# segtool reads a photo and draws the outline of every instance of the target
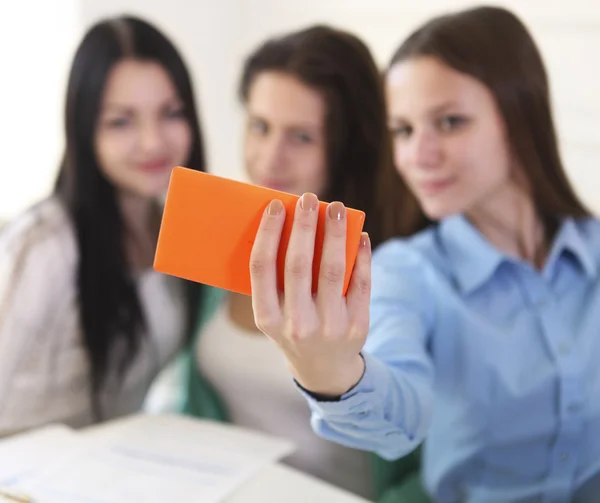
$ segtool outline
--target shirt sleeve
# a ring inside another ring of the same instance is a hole
[[[26,365],[27,361],[35,357],[39,352],[42,342],[46,343],[52,329],[50,321],[54,317],[61,298],[70,292],[65,288],[65,282],[69,277],[64,260],[64,248],[58,236],[47,233],[38,234],[37,229],[27,228],[20,229],[18,224],[4,229],[0,234],[0,404],[5,402],[6,394],[17,375],[17,371]]]
[[[435,313],[432,295],[426,286],[427,265],[419,254],[402,241],[392,241],[382,246],[373,256],[372,277],[371,319],[369,336],[362,353],[365,363],[365,371],[359,383],[338,401],[319,401],[307,393],[303,393],[312,411],[311,423],[317,434],[330,440],[355,448],[372,451],[389,460],[401,457],[413,450],[424,440],[431,420],[433,400],[433,365],[427,350],[427,340]]]

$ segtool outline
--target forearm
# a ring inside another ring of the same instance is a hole
[[[338,401],[318,401],[305,392],[304,394],[312,411],[312,425],[317,434],[333,441],[352,447],[375,452],[386,459],[395,459],[407,454],[418,446],[424,439],[429,426],[432,410],[432,384],[428,365],[424,361],[422,366],[412,364],[408,366],[386,364],[376,357],[365,352],[365,372],[358,384]]]

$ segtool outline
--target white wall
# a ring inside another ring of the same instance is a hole
[[[59,161],[63,144],[62,120],[63,116],[62,109],[70,58],[80,36],[79,0],[38,0],[31,2],[6,2],[0,8],[0,60],[2,64],[0,83],[0,95],[2,99],[2,111],[0,117],[0,220],[12,217],[20,210],[43,196],[52,185]]]
[[[124,12],[142,15],[154,22],[173,38],[191,67],[201,108],[211,170],[226,176],[241,177],[241,111],[235,94],[242,58],[265,37],[316,22],[325,22],[354,31],[370,45],[379,63],[384,64],[402,38],[419,23],[442,11],[474,4],[464,0],[423,0],[417,3],[394,0],[306,0],[299,2],[276,0],[224,0],[220,2],[176,0],[54,0],[50,3],[37,0],[40,8],[49,12],[35,17],[46,21],[37,29],[46,34],[44,44],[32,44],[12,56],[16,68],[23,53],[28,59],[36,55],[45,62],[44,72],[36,65],[26,69],[28,78],[0,84],[11,95],[22,96],[23,84],[32,90],[10,105],[8,117],[3,123],[2,141],[7,142],[8,162],[0,172],[0,218],[22,206],[47,187],[48,181],[54,173],[59,140],[62,136],[60,110],[63,90],[59,85],[66,53],[70,56],[72,34],[80,31],[102,16]],[[507,0],[495,3],[510,7],[523,17],[532,30],[544,54],[550,74],[562,147],[569,174],[582,197],[595,211],[600,211],[600,92],[600,0],[570,0],[567,9],[563,0]],[[22,14],[16,21],[12,12],[9,24],[19,27],[12,32],[30,40],[29,18],[25,18],[25,4],[21,4]],[[18,176],[6,170],[22,170]],[[47,17],[53,17],[53,25],[47,23]],[[11,52],[1,43],[2,51]],[[12,42],[10,48],[20,46]],[[22,112],[28,106],[31,112]]]

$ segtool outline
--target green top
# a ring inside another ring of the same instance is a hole
[[[194,349],[204,326],[217,310],[225,294],[222,290],[206,287],[203,293],[200,315],[192,342],[183,355],[183,367],[187,384],[183,405],[183,412],[189,415],[224,422],[228,422],[227,410],[219,396],[197,367]],[[421,486],[419,473],[420,469],[420,448],[408,456],[393,462],[386,461],[377,456],[373,455],[372,471],[374,492],[378,503],[425,503],[429,502]]]

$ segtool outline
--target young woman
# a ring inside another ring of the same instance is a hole
[[[310,296],[310,275],[315,227],[315,194],[304,195],[296,211],[287,258],[284,298],[281,303],[276,290],[274,256],[285,214],[280,202],[274,201],[266,211],[253,250],[251,269],[255,322],[281,349],[312,410],[312,425],[320,435],[348,446],[372,450],[390,459],[409,453],[425,439],[424,478],[427,490],[436,502],[595,502],[600,494],[600,299],[600,222],[589,215],[570,187],[560,158],[552,116],[546,72],[537,47],[519,18],[501,8],[481,7],[433,19],[414,32],[395,53],[386,76],[390,128],[394,137],[395,164],[406,188],[396,194],[405,206],[406,234],[418,233],[410,238],[390,240],[376,251],[371,262],[369,239],[364,235],[348,296],[341,296],[344,261],[344,205],[331,203],[317,296]]]
[[[189,300],[195,307],[199,293],[197,287],[186,288],[184,282],[153,272],[152,265],[161,212],[161,204],[173,165],[182,164],[198,170],[204,170],[204,152],[190,78],[182,59],[170,41],[152,25],[133,17],[120,17],[99,22],[86,33],[76,53],[68,82],[66,106],[66,147],[54,193],[2,229],[0,243],[0,436],[59,421],[77,427],[139,410],[152,380],[182,344],[196,310],[186,308]]]
[[[241,79],[240,96],[246,112],[245,145],[245,167],[252,183],[298,194],[311,190],[326,200],[341,200],[368,213],[366,225],[376,243],[392,235],[397,215],[395,201],[378,200],[376,185],[378,176],[383,170],[392,169],[392,150],[386,122],[384,94],[377,68],[367,47],[353,35],[327,27],[316,26],[267,41],[255,50],[246,61]],[[293,439],[298,450],[285,461],[292,466],[364,496],[378,495],[403,467],[378,464],[373,474],[371,456],[321,439],[312,432],[308,420],[311,413],[291,380],[284,361],[269,341],[255,326],[250,297],[214,291],[205,298],[205,313],[215,313],[211,320],[199,326],[195,357],[196,372],[192,375],[188,396],[187,413],[230,421],[234,424]]]

